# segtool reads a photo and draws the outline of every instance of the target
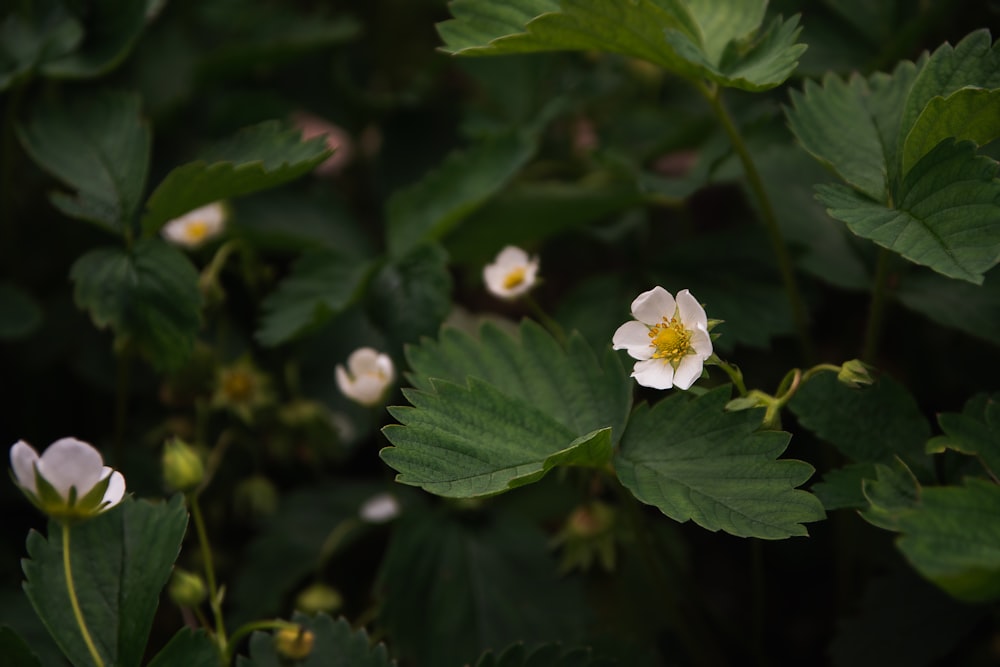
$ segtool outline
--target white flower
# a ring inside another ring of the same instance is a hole
[[[350,399],[365,406],[373,406],[380,403],[395,377],[394,365],[390,357],[369,347],[363,347],[354,351],[348,358],[346,371],[343,365],[337,365],[335,371],[337,384],[342,393]]]
[[[24,441],[19,441],[10,449],[10,459],[16,482],[35,505],[44,512],[58,519],[79,519],[100,513],[120,503],[125,494],[125,480],[121,473],[105,466],[99,452],[88,443],[72,438],[63,438],[51,444],[42,455]]]
[[[539,264],[538,257],[530,258],[524,250],[514,246],[506,246],[497,256],[494,262],[484,267],[483,273],[484,281],[490,292],[503,299],[512,299],[525,293],[535,285]]]
[[[658,389],[668,389],[674,386],[686,390],[701,376],[704,362],[714,352],[705,311],[695,298],[686,289],[679,292],[676,299],[662,287],[658,286],[639,295],[631,304],[631,312],[637,321],[626,322],[617,329],[613,337],[613,349],[626,349],[631,357],[638,360],[635,364],[632,375],[640,385]]]
[[[364,502],[359,510],[359,514],[362,519],[370,523],[385,523],[397,517],[401,510],[398,500],[391,493],[380,493],[373,496]]]
[[[190,248],[195,248],[222,233],[227,216],[225,206],[220,202],[215,202],[193,210],[177,218],[168,221],[163,227],[161,232],[165,239],[175,244]]]

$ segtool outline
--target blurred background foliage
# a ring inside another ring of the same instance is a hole
[[[448,503],[396,485],[377,455],[388,414],[353,405],[337,391],[333,369],[361,344],[385,350],[405,369],[404,347],[449,321],[463,327],[480,315],[515,322],[530,312],[485,293],[480,269],[504,244],[518,244],[541,256],[544,282],[535,296],[559,322],[603,350],[635,294],[657,283],[672,291],[688,287],[724,325],[717,346],[760,386],[773,386],[797,359],[788,304],[729,144],[699,97],[646,62],[590,53],[455,59],[440,52],[435,24],[449,17],[444,0],[368,0],[361,2],[213,0],[27,0],[0,13],[0,104],[3,108],[0,223],[0,443],[24,439],[39,447],[68,434],[101,446],[138,496],[164,495],[158,456],[171,434],[222,453],[205,500],[230,616],[237,622],[306,607],[299,594],[318,583],[338,590],[342,603],[330,609],[385,640],[404,665],[460,665],[519,640],[585,645],[623,665],[654,665],[680,651],[630,552],[618,555],[616,577],[597,569],[561,575],[551,540],[587,492],[583,477],[555,477],[490,502]],[[337,150],[325,165],[289,184],[234,200],[226,237],[189,253],[200,274],[201,321],[194,347],[164,371],[76,307],[68,275],[76,259],[108,241],[105,230],[65,217],[48,199],[61,186],[30,159],[16,132],[42,103],[63,109],[92,89],[135,92],[152,135],[149,184],[247,126],[273,119],[311,133],[327,131]],[[703,607],[724,656],[754,656],[764,664],[987,664],[998,659],[990,608],[961,605],[915,577],[892,547],[892,538],[845,511],[810,527],[812,538],[762,544],[660,521],[654,536],[677,554],[667,578]],[[829,178],[793,141],[781,110],[804,77],[882,69],[985,26],[1000,27],[1000,2],[781,0],[770,3],[773,15],[800,13],[807,50],[793,79],[769,93],[728,97],[764,175],[805,287],[820,357],[837,361],[858,356],[875,254],[824,213],[811,188]],[[879,366],[911,389],[921,414],[959,410],[969,395],[994,388],[1000,360],[1000,278],[994,268],[980,289],[897,261]],[[0,622],[18,629],[49,665],[59,661],[19,588],[25,533],[44,523],[10,484],[1,485]],[[396,524],[370,525],[356,519],[363,501],[387,489],[400,500],[404,512]],[[151,646],[161,646],[183,620],[175,606],[162,604]],[[812,435],[795,436],[789,453],[826,469]],[[765,567],[766,591],[751,590],[751,568]],[[197,550],[185,548],[180,564],[197,569]]]

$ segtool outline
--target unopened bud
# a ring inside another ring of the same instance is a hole
[[[854,359],[846,362],[842,365],[837,377],[840,382],[852,388],[857,388],[870,385],[874,383],[874,379],[872,376],[872,368],[858,359]]]
[[[272,515],[277,509],[279,501],[279,495],[275,485],[266,477],[258,475],[247,478],[239,483],[234,490],[234,504],[236,511],[244,520],[253,521],[265,518]]]
[[[339,591],[323,583],[314,583],[299,593],[296,599],[295,606],[297,610],[308,614],[312,614],[321,612],[332,613],[340,609],[343,603],[343,599]]]
[[[567,521],[567,529],[574,537],[583,538],[591,538],[607,533],[614,524],[614,510],[609,506],[600,502],[592,502],[575,509],[570,515]]]
[[[308,657],[313,649],[315,638],[314,633],[300,626],[296,628],[285,628],[275,632],[275,646],[278,653],[281,657],[290,660],[302,660]]]
[[[176,438],[167,442],[164,449],[162,460],[164,479],[169,488],[184,492],[192,491],[200,485],[204,478],[204,465],[198,452],[192,447],[179,439]]]
[[[193,608],[201,604],[207,597],[207,588],[202,578],[196,574],[179,568],[175,568],[168,587],[168,594],[171,600],[179,606]]]

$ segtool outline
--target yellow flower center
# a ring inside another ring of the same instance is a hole
[[[248,373],[238,370],[233,370],[226,374],[222,382],[222,388],[223,392],[230,400],[239,402],[248,400],[252,397],[255,386],[254,378]]]
[[[209,224],[203,220],[195,220],[188,223],[184,229],[187,239],[192,242],[198,242],[203,240],[209,233]]]
[[[658,359],[664,359],[674,364],[678,363],[683,357],[691,353],[692,349],[690,344],[691,334],[676,317],[668,318],[664,316],[661,323],[651,326],[648,334],[651,339],[650,346],[656,349],[651,358]]]
[[[502,284],[505,289],[512,289],[520,285],[525,281],[526,271],[525,267],[517,267],[508,273],[505,277]]]

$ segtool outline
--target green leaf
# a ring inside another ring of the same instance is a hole
[[[869,506],[859,513],[865,520],[874,525],[887,530],[899,530],[900,517],[915,506],[920,500],[921,488],[913,473],[898,457],[889,465],[879,463],[875,465],[875,479],[867,478],[862,481],[862,490]]]
[[[491,324],[482,326],[479,340],[451,328],[444,329],[438,341],[425,340],[420,346],[408,348],[407,357],[412,371],[409,378],[415,388],[403,392],[413,407],[393,407],[390,412],[402,425],[388,425],[383,432],[394,446],[381,450],[381,458],[400,473],[396,481],[420,486],[429,492],[452,497],[471,497],[494,494],[538,480],[555,465],[601,466],[609,460],[611,447],[621,437],[631,402],[631,385],[614,355],[606,355],[602,364],[579,335],[572,336],[564,348],[538,325],[528,320],[520,326],[520,340],[510,337]]]
[[[967,401],[961,413],[943,413],[938,415],[938,422],[945,434],[931,439],[927,444],[927,452],[937,453],[950,449],[972,456],[978,457],[986,468],[994,474],[1000,473],[1000,393],[990,394],[978,394]]]
[[[1000,598],[1000,486],[993,482],[979,479],[968,479],[962,487],[926,487],[921,490],[918,505],[902,512],[898,519],[898,530],[902,535],[897,541],[898,548],[922,575],[956,598],[969,602],[987,602]]]
[[[228,236],[244,239],[255,249],[299,252],[311,249],[323,248],[349,255],[371,256],[375,253],[370,236],[346,205],[330,192],[308,197],[298,193],[283,192],[279,189],[241,198],[232,203],[234,214],[227,224]]]
[[[980,146],[987,144],[1000,136],[1000,89],[963,88],[946,97],[933,97],[916,120],[903,145],[902,162],[902,173],[906,175],[919,160],[945,139],[952,137],[958,140],[969,140]]]
[[[776,539],[808,534],[802,523],[824,519],[823,507],[816,497],[795,487],[805,482],[814,471],[811,465],[797,460],[775,460],[786,448],[791,434],[778,431],[758,431],[761,415],[759,410],[727,412],[723,409],[730,397],[730,389],[726,385],[693,399],[680,392],[662,400],[651,409],[645,404],[638,406],[632,415],[619,452],[615,458],[615,467],[623,484],[642,502],[656,506],[666,515],[678,522],[690,520],[710,531],[722,530],[736,536]]]
[[[41,667],[41,663],[21,636],[11,628],[5,625],[0,625],[0,653],[4,658],[4,664],[8,667]]]
[[[827,511],[848,508],[858,509],[867,507],[868,502],[863,492],[863,480],[876,478],[876,469],[873,463],[848,464],[841,468],[832,470],[823,475],[822,481],[813,485],[811,490],[820,500]]]
[[[989,608],[959,603],[910,572],[903,570],[872,580],[864,592],[856,615],[840,621],[829,651],[833,667],[883,667],[887,665],[906,665],[910,667],[930,667],[953,653],[981,621]]]
[[[67,215],[92,222],[113,233],[124,233],[138,209],[145,188],[149,163],[150,131],[140,116],[140,99],[132,94],[106,92],[94,95],[71,104],[50,102],[41,105],[31,113],[30,120],[16,128],[22,145],[35,162],[75,191],[75,197],[61,192],[52,194],[53,204]]]
[[[912,271],[903,276],[895,296],[904,306],[929,318],[940,325],[960,330],[971,335],[1000,346],[1000,274],[995,269],[987,274],[982,286],[953,280],[929,271]]]
[[[845,222],[853,232],[903,256],[910,261],[927,266],[944,275],[981,285],[985,273],[1000,260],[1000,181],[996,180],[997,163],[989,158],[975,155],[975,146],[970,142],[955,142],[949,139],[944,141],[923,157],[907,175],[901,187],[901,194],[895,208],[889,208],[842,185],[833,184],[817,187],[818,196],[832,216]]]
[[[193,630],[189,628],[181,628],[170,641],[150,662],[148,667],[173,667],[181,664],[187,667],[219,667],[219,650],[217,645],[209,635],[203,630]]]
[[[968,86],[990,89],[1000,88],[1000,45],[992,45],[989,30],[983,29],[972,32],[953,47],[946,42],[930,56],[914,81],[904,105],[895,144],[901,147],[905,145],[908,136],[922,114],[935,97],[948,97],[957,91]],[[929,144],[929,149],[938,144]]]
[[[91,78],[107,73],[123,61],[137,40],[147,22],[147,12],[150,0],[94,0],[88,4],[84,25],[86,36],[80,48],[43,64],[40,69],[43,74],[50,77],[74,79]]]
[[[203,159],[180,166],[169,172],[150,197],[141,223],[145,234],[154,234],[168,221],[206,204],[278,186],[303,176],[331,155],[322,136],[302,142],[299,130],[285,129],[279,121],[268,121],[244,129],[231,138],[208,150]]]
[[[320,325],[349,306],[358,296],[372,269],[372,263],[365,259],[325,250],[316,250],[304,254],[295,264],[290,275],[279,284],[278,288],[263,300],[261,323],[255,337],[265,346],[274,346],[288,341]]]
[[[607,51],[647,60],[690,80],[708,79],[722,85],[751,90],[764,90],[781,84],[793,71],[805,46],[795,43],[799,31],[796,17],[787,21],[775,20],[763,34],[755,35],[764,17],[765,0],[701,0],[685,3],[674,0],[636,0],[626,3],[610,3],[599,0],[517,0],[499,8],[486,0],[458,0],[449,6],[455,18],[437,26],[447,51],[459,55],[496,55],[554,50],[594,50]]]
[[[82,613],[95,644],[106,664],[124,667],[138,666],[143,655],[162,587],[169,576],[186,530],[187,514],[181,495],[177,495],[169,502],[155,504],[126,498],[120,506],[89,520],[72,526],[70,553],[74,584]],[[48,539],[33,531],[27,539],[28,558],[21,562],[27,580],[23,586],[37,613],[65,654],[69,656],[88,655],[70,605],[63,568],[62,526],[51,520]]]
[[[904,387],[888,376],[882,375],[876,384],[863,389],[852,389],[839,382],[834,373],[821,373],[803,384],[789,405],[801,425],[838,449],[845,456],[855,463],[891,463],[897,455],[916,467],[927,467],[927,458],[924,453],[924,444],[930,436],[930,428],[912,396]]]
[[[423,241],[439,239],[502,188],[532,157],[537,149],[537,141],[533,133],[518,131],[491,136],[467,150],[450,154],[441,165],[415,184],[393,195],[387,206],[387,241],[390,253],[394,257],[405,256]]]
[[[57,59],[77,48],[84,36],[82,24],[63,5],[53,0],[38,0],[37,2],[21,6],[19,11],[11,12],[0,25],[0,90],[7,89],[13,82],[27,80],[38,67],[53,59]]]
[[[452,278],[448,268],[448,255],[436,244],[424,244],[417,247],[407,255],[398,259],[392,259],[380,269],[371,282],[367,300],[368,310],[372,320],[383,332],[394,349],[401,352],[405,344],[415,343],[421,338],[436,333],[451,309]]]
[[[43,317],[41,308],[31,296],[13,284],[7,283],[0,283],[0,341],[22,339],[28,337],[40,327]]]
[[[474,667],[610,667],[613,663],[604,659],[594,657],[589,649],[584,648],[568,649],[558,644],[548,644],[530,648],[519,642],[494,655],[494,651],[489,651],[482,655],[476,663]]]
[[[198,273],[185,255],[175,248],[158,239],[145,239],[136,243],[131,250],[119,248],[101,248],[90,251],[78,259],[71,268],[70,277],[74,284],[74,298],[77,306],[88,311],[95,326],[102,329],[110,326],[117,338],[133,343],[159,368],[175,367],[186,359],[192,350],[200,322],[201,296],[198,287]]]
[[[558,576],[548,545],[548,538],[534,523],[509,513],[448,513],[440,510],[410,514],[397,524],[380,572],[382,601],[379,617],[399,655],[422,667],[451,667],[473,663],[486,648],[509,645],[515,641],[574,641],[582,635],[587,614],[579,580]],[[433,623],[414,622],[420,618],[433,619]]]
[[[291,619],[314,634],[314,644],[310,655],[303,660],[294,662],[299,667],[392,667],[397,663],[390,659],[384,644],[372,647],[368,636],[364,629],[355,631],[345,619],[341,618],[336,621],[324,613],[311,617],[297,612]],[[240,656],[237,661],[238,667],[283,667],[289,663],[278,656],[272,633],[255,632],[251,637],[248,658]]]

